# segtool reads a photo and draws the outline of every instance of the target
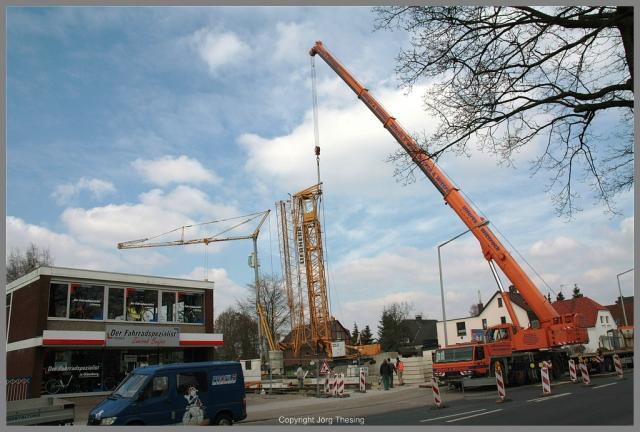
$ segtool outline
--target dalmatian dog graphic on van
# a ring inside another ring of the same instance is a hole
[[[183,416],[182,423],[184,425],[199,425],[203,422],[204,416],[203,405],[198,396],[198,391],[194,386],[189,387],[186,395],[183,395],[187,401],[186,411]]]

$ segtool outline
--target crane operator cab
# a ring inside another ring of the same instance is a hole
[[[516,326],[510,325],[500,326],[491,328],[486,331],[486,341],[490,343],[492,342],[507,341],[512,339],[512,335],[516,334],[518,330]]]

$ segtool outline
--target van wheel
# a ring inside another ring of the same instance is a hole
[[[233,424],[233,420],[229,414],[218,414],[214,420],[213,423],[214,425],[225,426],[230,426]]]

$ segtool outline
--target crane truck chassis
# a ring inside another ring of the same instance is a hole
[[[531,376],[535,377],[535,364],[544,359],[556,364],[553,374],[560,374],[566,367],[568,356],[565,349],[569,346],[588,342],[587,329],[581,326],[578,314],[559,314],[502,244],[489,227],[489,221],[479,215],[462,195],[459,189],[450,181],[433,160],[355,77],[328,51],[321,41],[317,41],[308,53],[314,58],[317,54],[336,73],[379,120],[442,195],[446,205],[450,207],[478,240],[483,254],[491,269],[512,322],[492,327],[487,330],[487,341],[483,343],[449,346],[437,351],[433,369],[435,374],[445,374],[442,376],[490,376],[497,361],[501,362],[508,382],[523,383]],[[537,318],[534,324],[526,328],[521,327],[508,295],[504,290],[496,266],[500,268],[533,311]],[[465,360],[455,359],[461,349],[473,354]],[[443,357],[439,362],[437,355]]]

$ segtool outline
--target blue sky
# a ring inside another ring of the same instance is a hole
[[[205,273],[204,246],[117,251],[115,243],[165,232],[175,227],[273,209],[276,201],[313,184],[316,180],[309,50],[320,39],[410,132],[430,131],[436,125],[424,112],[420,96],[429,83],[420,83],[407,96],[394,75],[395,57],[408,40],[403,32],[373,32],[373,15],[367,7],[281,7],[57,8],[8,8],[7,19],[7,250],[34,243],[50,249],[57,266],[201,279]],[[393,177],[394,165],[385,161],[398,145],[347,87],[319,58],[316,62],[326,241],[332,313],[347,326],[370,324],[375,331],[382,307],[394,301],[408,301],[416,312],[431,318],[441,317],[436,246],[465,228],[425,178],[405,187]],[[492,155],[473,152],[470,158],[448,155],[440,165],[555,292],[569,293],[576,282],[584,294],[607,305],[617,294],[616,274],[633,267],[633,190],[618,197],[619,216],[612,216],[588,198],[581,203],[585,210],[569,222],[557,217],[545,189],[547,174],[531,176],[528,166],[538,150],[534,144],[517,155],[513,167],[500,166]],[[465,316],[479,293],[487,301],[496,288],[476,240],[464,237],[442,249],[448,317]],[[207,248],[208,279],[216,282],[216,313],[244,296],[254,273],[245,264],[252,243],[241,241]],[[261,272],[280,274],[276,220],[272,216],[260,235]],[[550,289],[518,258],[545,295]],[[633,274],[621,277],[623,289],[632,294]]]

